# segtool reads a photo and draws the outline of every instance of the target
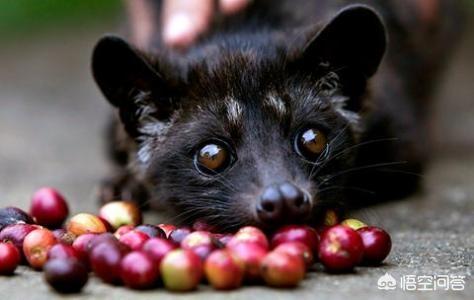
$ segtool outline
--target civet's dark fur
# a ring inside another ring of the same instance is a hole
[[[94,50],[93,65],[94,76],[104,95],[116,108],[121,121],[116,118],[110,128],[111,152],[117,167],[116,175],[104,184],[102,196],[104,201],[126,197],[169,209],[177,221],[188,222],[200,217],[227,230],[244,224],[259,224],[255,214],[255,203],[264,187],[275,182],[290,181],[312,195],[314,213],[311,222],[315,222],[322,207],[344,204],[350,207],[369,201],[403,196],[415,190],[429,151],[424,130],[425,114],[439,70],[447,56],[458,28],[455,21],[457,13],[450,1],[440,0],[441,12],[436,21],[428,24],[422,22],[413,1],[352,1],[306,0],[270,1],[256,0],[244,13],[216,22],[211,33],[186,52],[171,51],[160,45],[159,29],[153,48],[143,54],[119,38],[104,37]],[[193,156],[199,144],[216,138],[223,139],[235,148],[237,160],[232,168],[217,176],[203,176],[194,169]],[[328,150],[316,164],[304,160],[294,152],[294,139],[299,129],[309,125],[318,126],[328,134]],[[374,8],[352,6],[354,2],[368,4]]]

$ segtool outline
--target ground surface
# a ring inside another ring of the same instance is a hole
[[[384,267],[370,269],[359,268],[357,274],[331,275],[320,272],[312,273],[299,289],[288,291],[275,290],[259,287],[251,287],[228,293],[216,293],[203,286],[198,292],[184,295],[170,294],[161,289],[148,292],[136,292],[117,287],[109,287],[92,278],[82,295],[67,298],[113,299],[148,298],[152,296],[162,299],[188,298],[207,299],[291,299],[361,298],[365,299],[396,298],[427,298],[474,299],[474,283],[472,279],[474,247],[474,133],[474,90],[472,84],[474,73],[474,36],[471,31],[456,56],[434,111],[433,132],[435,158],[425,177],[426,192],[402,201],[382,205],[359,212],[363,219],[386,228],[392,233],[394,248]],[[108,170],[102,151],[101,131],[108,108],[92,82],[88,67],[90,50],[99,35],[116,27],[111,23],[99,28],[87,28],[65,29],[13,41],[0,41],[0,148],[0,206],[13,205],[26,208],[32,192],[40,186],[51,185],[60,188],[71,201],[71,211],[96,211],[95,184]],[[466,275],[465,290],[456,292],[409,292],[400,290],[380,292],[377,288],[377,279],[387,271],[398,280],[403,275]],[[40,274],[21,267],[14,277],[0,277],[0,299],[49,299],[60,298],[44,284]]]

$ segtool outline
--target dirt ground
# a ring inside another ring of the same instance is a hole
[[[319,271],[311,274],[297,290],[278,290],[259,287],[248,287],[227,293],[215,292],[204,286],[197,293],[183,294],[172,294],[161,289],[144,292],[135,292],[119,287],[109,287],[92,278],[82,294],[66,298],[91,299],[147,299],[153,296],[162,299],[219,299],[223,297],[229,299],[322,299],[329,298],[340,299],[421,298],[474,299],[473,269],[474,241],[474,89],[472,83],[474,72],[474,35],[471,30],[467,35],[448,70],[445,82],[440,89],[439,98],[433,110],[433,123],[432,130],[434,159],[425,176],[425,191],[402,201],[384,204],[357,212],[363,219],[388,229],[393,237],[393,250],[385,265],[379,268],[359,268],[355,274],[329,275]],[[107,173],[107,163],[103,153],[103,142],[101,133],[109,108],[93,84],[89,70],[89,60],[91,49],[99,36],[116,28],[115,24],[105,24],[93,28],[83,27],[63,29],[11,41],[0,40],[0,206],[12,205],[27,208],[31,194],[38,186],[49,185],[57,187],[68,197],[73,212],[96,211],[95,190],[97,181]],[[377,280],[387,272],[398,280],[405,275],[465,275],[465,291],[403,291],[399,287],[393,291],[378,291]],[[60,299],[43,283],[42,274],[21,267],[13,277],[0,277],[0,299]]]

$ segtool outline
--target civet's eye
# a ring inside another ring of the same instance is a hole
[[[196,167],[198,171],[207,175],[214,175],[223,171],[231,165],[233,161],[232,151],[228,145],[222,142],[214,142],[206,144],[197,150],[194,161]]]
[[[317,158],[322,154],[325,149],[327,145],[327,138],[325,134],[321,130],[314,128],[309,128],[301,131],[297,136],[295,142],[295,146],[296,150],[300,155],[309,160],[313,160]]]

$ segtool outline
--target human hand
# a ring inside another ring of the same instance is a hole
[[[219,0],[216,8],[213,0],[165,0],[163,8],[163,30],[162,34],[165,44],[171,47],[178,48],[184,48],[189,46],[196,41],[199,36],[207,31],[217,10],[226,15],[230,15],[240,11],[246,7],[251,0]]]

